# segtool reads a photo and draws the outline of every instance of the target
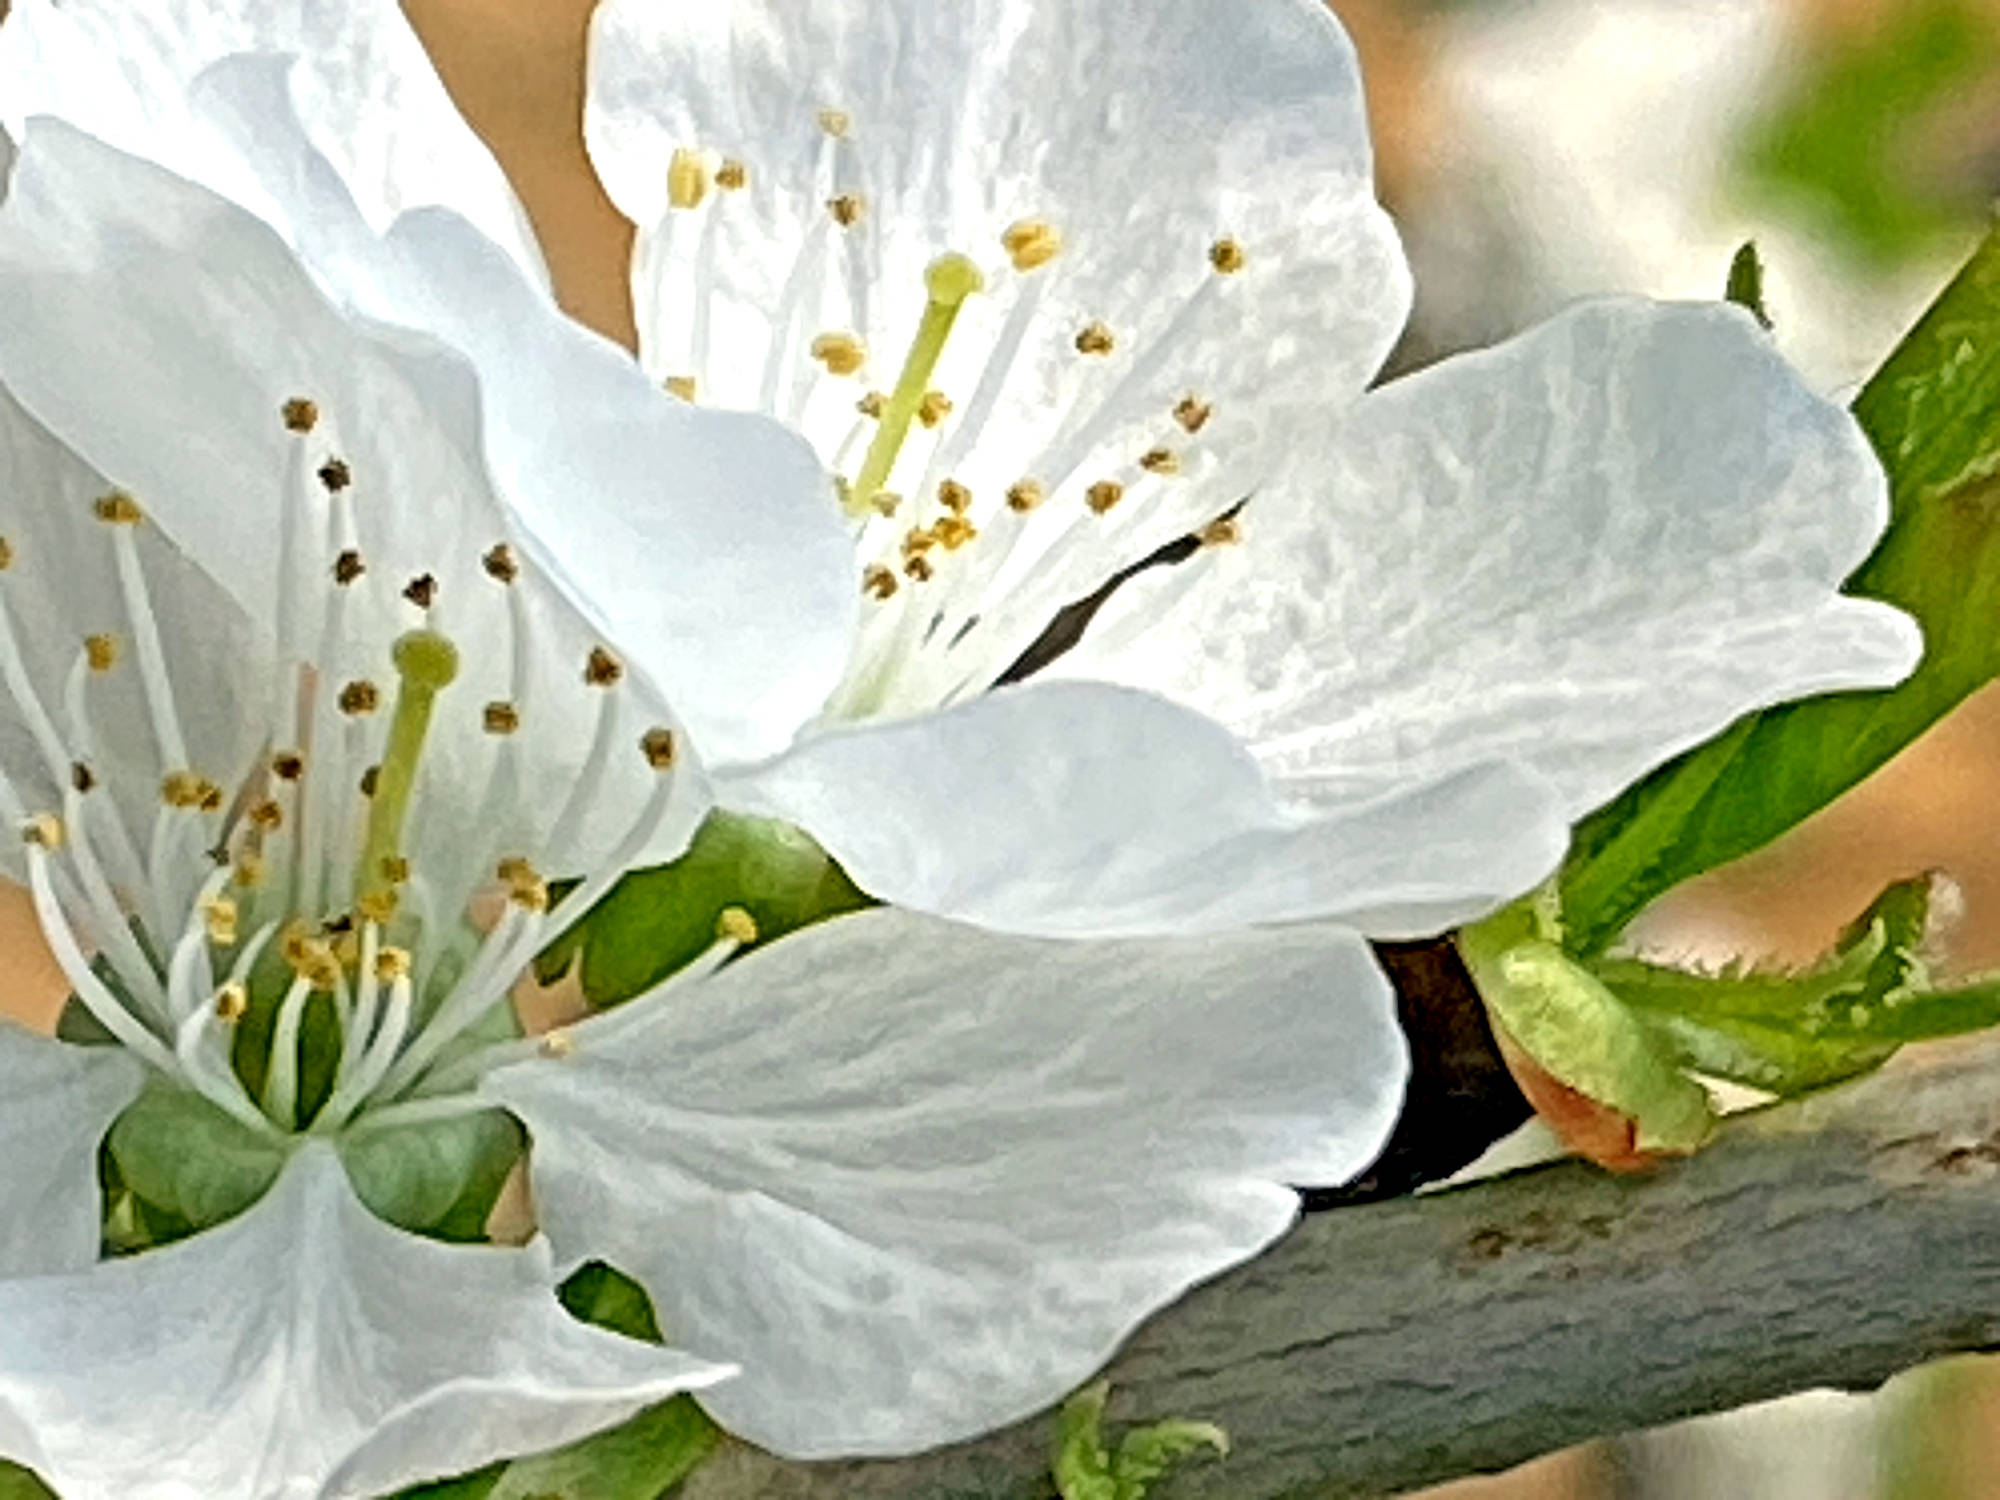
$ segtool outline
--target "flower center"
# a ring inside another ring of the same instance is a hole
[[[637,313],[646,368],[676,397],[760,410],[807,436],[834,474],[855,535],[867,612],[849,676],[828,709],[834,719],[922,711],[983,690],[1002,678],[1060,611],[1165,544],[1194,535],[1200,553],[1233,530],[1210,527],[1246,497],[1211,485],[1222,463],[1213,402],[1199,386],[1245,360],[1228,335],[1243,324],[1235,302],[1257,275],[1252,255],[1227,233],[1164,256],[1134,245],[1130,227],[1079,230],[1075,238],[1039,216],[965,227],[998,251],[984,267],[963,248],[931,248],[920,309],[909,294],[911,260],[936,227],[895,222],[897,196],[873,171],[926,170],[924,151],[870,153],[869,124],[839,109],[801,110],[797,129],[819,137],[795,174],[681,145],[666,164],[665,212],[640,238]],[[890,390],[868,388],[871,350],[878,343],[907,350]],[[909,200],[929,215],[937,198],[920,182]]]
[[[159,1072],[266,1136],[370,1127],[477,1109],[466,1088],[516,1046],[508,994],[535,954],[585,914],[652,841],[668,816],[678,756],[673,730],[636,724],[621,664],[602,645],[591,648],[571,689],[597,699],[592,745],[552,820],[542,823],[517,748],[539,659],[519,562],[504,541],[453,571],[465,619],[493,613],[495,625],[449,636],[437,623],[445,586],[429,571],[382,590],[361,547],[353,469],[326,448],[318,406],[297,398],[281,408],[291,447],[279,532],[277,644],[266,676],[214,658],[214,589],[150,529],[138,500],[117,490],[94,502],[95,521],[107,535],[122,627],[86,635],[54,700],[24,623],[67,614],[59,607],[22,610],[18,588],[70,582],[32,577],[32,559],[0,540],[0,680],[35,748],[31,761],[0,766],[0,812],[20,829],[30,892],[44,932],[80,1006],[101,1030]],[[507,681],[507,695],[473,708],[452,699],[466,667],[459,641],[505,641],[482,669]],[[591,862],[556,913],[543,868],[577,872],[579,829],[610,816],[616,847]],[[620,756],[639,752],[652,786],[635,814],[604,797]],[[396,675],[390,712],[368,665],[381,655]],[[246,743],[258,746],[235,775],[212,775]],[[710,968],[741,945],[725,932],[708,958]],[[437,767],[441,728],[453,736],[448,766]]]

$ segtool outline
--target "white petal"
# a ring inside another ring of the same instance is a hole
[[[1477,767],[1446,781],[1308,816],[1282,806],[1247,752],[1219,725],[1152,695],[1099,684],[1051,682],[1004,689],[933,716],[836,730],[809,739],[773,763],[718,782],[717,796],[729,805],[786,818],[814,834],[863,889],[890,903],[1006,931],[1054,936],[1118,936],[1213,931],[1250,923],[1336,916],[1381,937],[1433,931],[1485,911],[1533,886],[1560,860],[1567,833],[1545,786],[1509,767]]]
[[[294,1500],[370,1496],[575,1439],[667,1396],[725,1379],[730,1369],[574,1322],[558,1304],[546,1243],[523,1250],[443,1245],[383,1225],[359,1203],[330,1147],[315,1144],[300,1152],[265,1199],[239,1219],[169,1247],[62,1276],[0,1282],[0,1450],[39,1471],[68,1500]]]
[[[284,612],[304,621],[303,655],[315,658],[338,540],[327,531],[328,499],[308,473],[302,494],[287,490],[296,447],[341,458],[351,470],[355,539],[366,563],[323,671],[337,681],[364,678],[391,690],[393,639],[426,618],[398,597],[408,581],[427,573],[438,583],[431,623],[460,643],[460,673],[433,720],[424,769],[436,786],[477,787],[494,752],[481,726],[483,705],[503,699],[521,702],[528,785],[565,788],[587,756],[596,698],[581,678],[586,654],[605,634],[533,567],[522,574],[525,682],[515,681],[508,590],[486,575],[481,555],[515,531],[485,469],[481,386],[463,359],[419,334],[351,321],[326,301],[274,233],[253,217],[205,191],[44,118],[31,126],[0,221],[0,292],[15,310],[0,328],[0,375],[39,419],[120,484],[133,489],[165,535],[235,598],[267,651]],[[601,853],[650,793],[654,777],[635,749],[616,755],[597,818],[573,839]],[[423,837],[440,852],[463,846],[478,796],[448,798],[458,817],[427,820]],[[654,686],[634,673],[630,734],[670,717]],[[322,419],[308,440],[286,432],[279,409],[292,396],[314,399]],[[304,508],[308,542],[287,568],[278,520],[286,505]],[[692,803],[671,825],[682,839],[700,813]]]
[[[98,1258],[101,1228],[101,1206],[97,1170],[99,1144],[114,1118],[136,1097],[145,1079],[142,1065],[120,1049],[77,1047],[39,1036],[0,1019],[0,1171],[0,1279],[87,1268]]]
[[[575,323],[469,222],[442,209],[412,211],[379,239],[370,231],[291,109],[285,64],[267,57],[232,58],[206,72],[195,86],[199,106],[246,156],[305,263],[353,309],[437,336],[477,368],[488,419],[484,436],[496,478],[533,551],[666,691],[707,757],[749,760],[776,751],[823,704],[846,664],[858,603],[852,547],[827,477],[803,442],[773,423],[668,402],[624,353]]]
[[[668,993],[575,1029],[575,1054],[495,1072],[484,1085],[530,1125],[534,1189],[543,1224],[565,1261],[601,1256],[643,1281],[675,1337],[730,1350],[745,1373],[702,1399],[731,1430],[791,1456],[905,1452],[968,1436],[1028,1414],[1084,1380],[1142,1318],[1193,1284],[1262,1249],[1292,1222],[1297,1200],[1283,1185],[1344,1182],[1372,1159],[1396,1115],[1407,1065],[1388,987],[1359,938],[1331,927],[1141,944],[1055,944],[994,936],[897,912],[869,912],[809,929],[748,958],[692,992]]]
[[[1917,628],[1897,610],[1836,593],[1879,536],[1887,515],[1883,471],[1851,417],[1811,393],[1742,312],[1715,304],[1588,303],[1497,349],[1448,361],[1371,394],[1337,427],[1305,409],[1292,413],[1299,455],[1286,480],[1245,507],[1242,545],[1204,551],[1208,574],[1173,608],[1158,608],[1175,581],[1162,569],[1122,595],[1092,629],[1117,649],[1081,645],[1057,670],[1148,686],[1211,714],[1240,734],[1286,792],[1330,804],[1439,777],[1481,760],[1514,758],[1553,781],[1572,819],[1748,710],[1817,692],[1888,685],[1907,673],[1921,651]]]
[[[643,359],[654,376],[694,376],[702,401],[765,410],[799,426],[831,463],[855,424],[855,397],[893,384],[926,305],[924,269],[945,250],[969,255],[987,270],[986,291],[963,308],[933,383],[958,404],[935,434],[916,433],[888,485],[915,511],[947,475],[971,488],[983,522],[1015,481],[1035,476],[1052,497],[1019,548],[1030,557],[1084,510],[1086,487],[1110,479],[1133,491],[1123,509],[1096,525],[1098,550],[1075,598],[1124,561],[1232,505],[1262,474],[1261,409],[1287,392],[1336,403],[1359,393],[1395,340],[1409,305],[1409,282],[1393,228],[1374,202],[1359,70],[1340,26],[1316,0],[1174,0],[1142,7],[955,0],[821,6],[739,0],[700,5],[608,0],[595,17],[585,127],[593,158],[613,197],[643,231],[634,271]],[[747,187],[711,190],[695,211],[667,208],[668,166],[681,147],[746,164]],[[1001,249],[1002,232],[1020,220],[1045,220],[1062,235],[1063,253],[1039,269],[1017,272]],[[871,357],[859,380],[828,379],[807,355],[813,335],[838,329],[861,335]],[[1214,409],[1197,439],[1174,422],[1172,408],[1190,394]],[[1158,482],[1136,460],[1163,443],[1182,460],[1178,477]],[[1240,274],[1216,275],[1208,253],[1225,236],[1248,255]],[[1074,340],[1094,320],[1113,331],[1112,353],[1080,354]],[[1017,306],[1026,320],[1011,367],[995,358]],[[830,223],[828,202],[848,196],[863,206],[849,229]],[[990,366],[1005,375],[985,412],[976,393]],[[845,116],[845,135],[833,141],[819,123],[826,108]]]
[[[231,54],[252,51],[296,55],[299,104],[313,141],[332,161],[370,222],[381,229],[406,208],[447,205],[475,222],[525,268],[540,274],[540,255],[504,174],[454,106],[396,0],[352,0],[328,6],[262,0],[224,5],[177,0],[136,9],[117,0],[17,0],[0,32],[0,118],[17,131],[30,114],[54,114],[122,147],[224,188],[234,184],[187,112],[185,91],[205,66]]]

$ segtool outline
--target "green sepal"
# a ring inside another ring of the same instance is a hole
[[[473,1473],[403,1491],[394,1500],[658,1500],[706,1459],[721,1440],[721,1432],[692,1398],[682,1394],[645,1409],[625,1423],[547,1453],[489,1465]],[[566,1309],[581,1320],[645,1342],[663,1342],[651,1301],[639,1284],[601,1261],[582,1266],[558,1290]]]
[[[0,1460],[0,1500],[57,1500],[54,1492],[29,1470],[5,1460]]]
[[[1632,1121],[1634,1145],[1639,1151],[1685,1153],[1698,1147],[1711,1132],[1715,1119],[1706,1091],[1684,1072],[1654,1029],[1591,972],[1565,953],[1527,906],[1517,905],[1460,932],[1459,949],[1495,1022],[1521,1051],[1561,1084]]]
[[[1846,584],[1848,593],[1897,605],[1918,621],[1926,638],[1926,656],[1911,677],[1894,689],[1826,695],[1756,713],[1663,767],[1581,822],[1560,880],[1571,951],[1588,955],[1603,951],[1646,904],[1681,882],[1762,846],[1865,778],[2000,670],[2000,463],[2000,230],[1993,232],[1859,395],[1853,409],[1889,477],[1892,520],[1876,550]]]
[[[1748,310],[1759,324],[1768,331],[1774,327],[1764,300],[1764,268],[1753,239],[1743,243],[1734,254],[1727,274],[1724,296],[1726,300]]]
[[[1101,1432],[1110,1383],[1101,1380],[1073,1394],[1059,1412],[1057,1439],[1050,1472],[1062,1500],[1143,1500],[1150,1487],[1184,1456],[1205,1448],[1225,1457],[1230,1449],[1226,1432],[1214,1424],[1175,1419],[1127,1431],[1114,1454],[1106,1446]]]
[[[585,996],[593,1006],[609,1007],[643,994],[708,949],[716,939],[718,919],[727,907],[741,907],[755,920],[761,940],[769,940],[813,922],[871,904],[836,863],[808,835],[780,821],[717,811],[710,813],[684,855],[670,864],[629,874],[577,926],[538,957],[535,969],[545,984],[563,975],[578,949],[582,952],[581,980]]]
[[[497,1108],[444,1119],[379,1129],[350,1130],[336,1138],[338,1150],[358,1196],[377,1216],[410,1231],[445,1240],[471,1243],[483,1239],[486,1222],[509,1174],[526,1149],[526,1134],[512,1116]]]
[[[155,1078],[112,1124],[106,1141],[123,1185],[149,1210],[171,1216],[172,1225],[162,1226],[155,1217],[147,1243],[159,1243],[159,1235],[202,1230],[238,1215],[263,1195],[282,1170],[289,1153],[290,1140],[255,1131],[198,1094]]]

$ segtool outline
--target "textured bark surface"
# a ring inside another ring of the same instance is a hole
[[[1707,1151],[1644,1176],[1618,1178],[1572,1162],[1439,1195],[1354,1205],[1311,1216],[1273,1253],[1197,1292],[1141,1330],[1112,1367],[1112,1423],[1182,1417],[1220,1422],[1235,1444],[1227,1461],[1194,1461],[1154,1491],[1154,1500],[1264,1500],[1383,1495],[1472,1472],[1497,1469],[1574,1442],[1824,1385],[1864,1388],[1931,1356],[2000,1344],[2000,1037],[1908,1051],[1875,1076],[1732,1124]],[[895,1463],[788,1465],[739,1449],[701,1469],[682,1493],[690,1500],[1046,1499],[1051,1422],[1042,1417],[978,1442]]]

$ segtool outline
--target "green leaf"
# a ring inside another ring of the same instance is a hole
[[[1754,241],[1746,241],[1734,254],[1727,276],[1724,295],[1726,300],[1748,310],[1763,328],[1770,330],[1773,326],[1764,301],[1764,269]]]
[[[527,1137],[507,1112],[493,1109],[445,1119],[376,1130],[349,1131],[338,1138],[338,1149],[358,1195],[377,1216],[413,1232],[458,1242],[483,1240],[486,1222],[510,1171],[523,1154]]]
[[[1459,933],[1459,948],[1494,1021],[1509,1039],[1558,1082],[1632,1121],[1634,1146],[1641,1151],[1687,1152],[1705,1141],[1715,1122],[1706,1091],[1685,1073],[1653,1029],[1606,984],[1564,952],[1518,904]]]
[[[54,1493],[29,1470],[0,1459],[0,1500],[56,1500]]]
[[[2000,670],[2000,385],[2000,234],[1997,229],[1860,394],[1853,409],[1889,473],[1893,522],[1878,547],[1848,583],[1848,591],[1908,610],[1924,629],[1927,656],[1912,676],[1893,690],[1828,695],[1755,714],[1655,772],[1579,825],[1560,883],[1570,949],[1586,955],[1603,951],[1646,904],[1673,886],[1768,843],[1870,774]]]
[[[769,940],[813,922],[870,904],[835,862],[808,836],[783,822],[716,811],[708,816],[685,855],[671,864],[629,874],[575,929],[537,958],[537,971],[545,984],[556,980],[581,948],[583,993],[594,1006],[610,1007],[643,993],[704,952],[715,940],[718,919],[727,907],[741,907],[755,920],[761,940]]]
[[[1805,971],[1698,973],[1626,959],[1597,961],[1592,968],[1688,1067],[1786,1096],[1871,1070],[1908,1042],[2000,1025],[2000,982],[1932,988],[1926,959],[1937,880],[1922,877],[1892,885],[1846,930],[1830,953]]]
[[[282,1169],[289,1150],[287,1142],[251,1129],[199,1095],[156,1078],[114,1122],[108,1136],[108,1148],[124,1185],[146,1206],[160,1210],[196,1231],[234,1217],[260,1198]]]
[[[1051,1473],[1062,1500],[1143,1500],[1151,1486],[1181,1458],[1204,1447],[1226,1457],[1229,1446],[1226,1433],[1215,1424],[1174,1420],[1128,1430],[1114,1454],[1106,1449],[1101,1433],[1110,1384],[1101,1380],[1076,1392],[1061,1408]]]

